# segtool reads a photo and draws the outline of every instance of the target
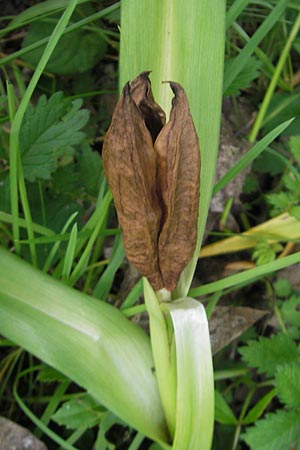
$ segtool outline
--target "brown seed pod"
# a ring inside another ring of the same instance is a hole
[[[169,123],[165,124],[165,114],[153,98],[148,72],[143,72],[131,84],[127,83],[113,113],[112,122],[106,135],[103,148],[103,169],[113,195],[119,221],[122,231],[125,250],[128,258],[143,275],[147,277],[154,289],[158,290],[164,287],[169,290],[174,290],[182,271],[192,257],[196,245],[199,193],[200,158],[198,139],[189,109],[187,98],[182,87],[176,83],[169,83],[175,95],[173,100]]]

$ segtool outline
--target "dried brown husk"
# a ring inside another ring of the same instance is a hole
[[[171,290],[175,288],[182,271],[191,258],[196,246],[199,192],[200,157],[198,140],[189,109],[187,98],[182,87],[176,83],[169,83],[175,95],[173,100],[170,121],[165,125],[165,114],[153,98],[148,72],[143,72],[130,84],[126,84],[113,114],[112,122],[105,138],[103,149],[103,167],[108,183],[113,195],[119,221],[122,231],[125,250],[128,258],[143,275],[147,277],[155,290],[163,288]]]

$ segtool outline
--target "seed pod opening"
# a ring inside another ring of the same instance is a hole
[[[112,192],[119,221],[122,231],[125,250],[128,258],[143,275],[147,277],[155,290],[163,288],[174,290],[181,273],[191,258],[196,245],[200,178],[200,157],[198,139],[190,112],[186,95],[179,83],[169,82],[174,94],[169,122],[165,124],[165,114],[158,104],[154,101],[148,72],[143,72],[131,84],[127,83],[113,113],[112,121],[105,138],[103,149],[103,166],[105,175]]]

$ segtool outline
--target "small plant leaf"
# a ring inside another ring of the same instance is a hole
[[[244,425],[250,424],[258,420],[261,416],[276,394],[276,391],[273,389],[265,395],[253,406],[244,419],[243,422]]]
[[[284,403],[287,407],[292,408],[300,408],[300,363],[293,363],[291,364],[287,364],[279,367],[275,377],[277,394],[282,403]]]
[[[104,55],[107,49],[107,44],[98,34],[80,29],[62,36],[51,57],[46,67],[46,71],[59,75],[66,75],[85,72],[93,67]],[[44,22],[33,22],[30,26],[29,30],[23,42],[23,48],[28,46],[50,35],[54,29],[55,23]],[[39,60],[45,49],[45,45],[43,45],[27,53],[23,56],[24,60],[34,66],[38,64]]]
[[[229,425],[233,425],[237,424],[237,420],[232,410],[229,406],[222,394],[219,391],[215,390],[215,420],[220,423]]]
[[[255,57],[249,57],[246,64],[229,86],[224,93],[224,96],[236,95],[240,94],[240,90],[248,88],[253,80],[258,77],[259,71],[260,66],[261,68],[261,63]],[[235,60],[231,59],[226,61],[225,62],[225,70],[227,70],[229,65]]]
[[[101,406],[89,395],[85,394],[64,403],[56,413],[52,416],[52,420],[53,420],[60,425],[63,425],[70,429],[87,428],[94,426],[100,422],[102,416],[106,410]]]
[[[293,340],[286,334],[281,333],[270,338],[260,337],[258,341],[249,341],[247,346],[241,348],[240,352],[244,361],[251,367],[257,368],[259,373],[265,373],[269,376],[273,376],[276,372],[278,367],[283,364],[298,361],[298,352],[297,347]]]
[[[20,144],[21,154],[25,178],[32,182],[38,179],[50,179],[51,173],[56,170],[60,158],[74,154],[74,146],[79,144],[85,136],[83,132],[79,131],[88,122],[89,114],[87,110],[80,110],[82,100],[76,100],[72,103],[64,101],[62,93],[58,92],[53,95],[48,101],[45,96],[41,96],[36,107],[30,106],[26,112],[20,133]]]
[[[251,450],[286,450],[292,448],[292,444],[294,444],[299,437],[300,429],[300,411],[286,411],[280,410],[275,413],[269,414],[263,419],[257,422],[255,426],[247,429],[246,433],[242,436],[246,443],[250,446]]]

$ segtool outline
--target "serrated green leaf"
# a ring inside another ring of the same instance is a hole
[[[280,410],[275,413],[267,415],[265,419],[258,421],[255,426],[247,429],[245,434],[242,435],[242,437],[250,447],[252,450],[285,450],[290,449],[292,445],[299,438],[300,428],[300,412],[296,411],[286,411]]]
[[[300,297],[296,295],[293,295],[287,300],[283,303],[281,310],[284,320],[293,326],[297,326],[300,327]]]
[[[240,93],[240,90],[245,89],[249,87],[251,82],[258,77],[259,71],[260,66],[261,68],[261,62],[253,57],[249,57],[246,64],[229,86],[224,93],[224,96],[237,95]],[[225,62],[225,71],[228,70],[228,66],[235,60],[231,59],[226,61]]]
[[[276,391],[273,389],[265,395],[253,406],[244,419],[243,422],[244,425],[250,424],[258,420],[261,416],[265,410],[276,394]]]
[[[219,391],[215,390],[215,420],[220,423],[229,425],[233,425],[237,424],[237,420],[232,410],[229,406],[222,394]]]
[[[271,206],[272,210],[271,212],[271,216],[274,216],[279,214],[287,210],[290,205],[290,199],[289,195],[285,192],[281,191],[281,192],[269,194],[265,196],[265,197],[267,201]]]
[[[239,350],[244,361],[251,367],[257,368],[259,373],[265,373],[269,376],[273,376],[276,372],[278,367],[283,364],[298,361],[298,352],[297,347],[293,340],[288,335],[281,333],[270,338],[260,337],[258,341],[249,341],[247,346],[243,347]]]
[[[106,410],[101,406],[90,396],[90,395],[86,394],[76,398],[68,401],[64,403],[60,409],[52,416],[52,420],[53,420],[60,425],[63,425],[70,429],[89,428],[98,424],[101,420],[102,416]]]
[[[85,72],[93,67],[96,63],[102,59],[107,49],[107,44],[98,33],[90,32],[80,29],[66,35],[62,36],[49,61],[46,66],[46,70],[55,74],[62,75],[66,75]],[[55,23],[44,22],[33,22],[30,26],[29,30],[23,42],[22,47],[24,48],[50,35],[54,29]],[[45,48],[45,44],[24,55],[23,59],[34,66],[36,66]]]
[[[275,378],[276,382],[275,387],[276,385],[277,394],[282,403],[291,408],[300,408],[300,363],[293,363],[291,364],[287,364],[279,367]]]
[[[88,121],[89,115],[87,110],[80,110],[81,104],[80,98],[71,103],[64,101],[62,93],[58,92],[53,95],[48,101],[45,96],[41,96],[36,107],[30,106],[26,112],[20,133],[20,144],[21,154],[25,178],[30,181],[36,181],[36,179],[50,179],[51,173],[56,170],[60,157],[74,154],[74,146],[79,144],[83,139],[85,135],[80,131]]]

